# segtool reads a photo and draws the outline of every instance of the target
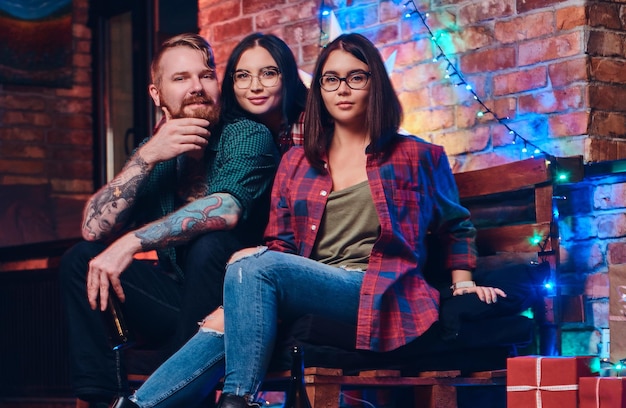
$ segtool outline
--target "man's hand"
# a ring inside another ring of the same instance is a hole
[[[101,312],[107,308],[109,292],[111,286],[122,303],[125,301],[125,295],[122,288],[120,280],[120,275],[132,262],[134,253],[138,252],[141,248],[139,241],[132,232],[125,235],[113,243],[104,251],[90,261],[87,276],[87,293],[89,304],[94,311],[98,308],[98,299]]]
[[[173,158],[185,153],[195,155],[203,153],[208,143],[210,132],[208,129],[209,121],[197,118],[181,118],[166,120],[145,145],[140,148],[139,153],[145,162],[152,166],[156,164]]]

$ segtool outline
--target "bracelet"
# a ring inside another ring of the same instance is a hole
[[[464,288],[475,287],[476,285],[474,281],[463,281],[454,283],[450,286],[450,290],[453,292],[457,289]]]

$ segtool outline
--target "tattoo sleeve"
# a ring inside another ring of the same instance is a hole
[[[134,204],[137,192],[146,179],[149,172],[147,163],[143,160],[139,154],[135,154],[128,162],[117,176],[93,195],[86,205],[82,227],[84,236],[94,240],[106,238],[121,228],[128,219],[129,210]]]
[[[147,250],[183,244],[200,234],[211,231],[232,229],[237,223],[241,214],[241,208],[237,200],[229,194],[223,193],[216,193],[194,201],[162,219],[147,225],[136,231],[135,235],[140,239],[143,250]]]

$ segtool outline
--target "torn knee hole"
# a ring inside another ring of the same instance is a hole
[[[216,310],[206,317],[200,322],[200,326],[203,330],[208,331],[215,331],[220,333],[224,333],[224,319],[223,310],[220,306],[220,308]]]

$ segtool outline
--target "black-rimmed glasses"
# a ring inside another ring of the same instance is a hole
[[[342,81],[346,83],[348,87],[354,90],[359,90],[365,88],[371,75],[371,72],[355,72],[350,74],[346,77],[339,77],[335,75],[329,74],[325,74],[320,78],[319,82],[321,87],[326,91],[330,92],[335,91],[339,88]]]
[[[257,78],[261,85],[265,87],[272,87],[277,85],[280,75],[278,68],[268,67],[260,70],[258,75],[253,75],[249,72],[244,70],[237,70],[232,75],[235,86],[240,89],[247,89],[251,87],[253,78]]]

